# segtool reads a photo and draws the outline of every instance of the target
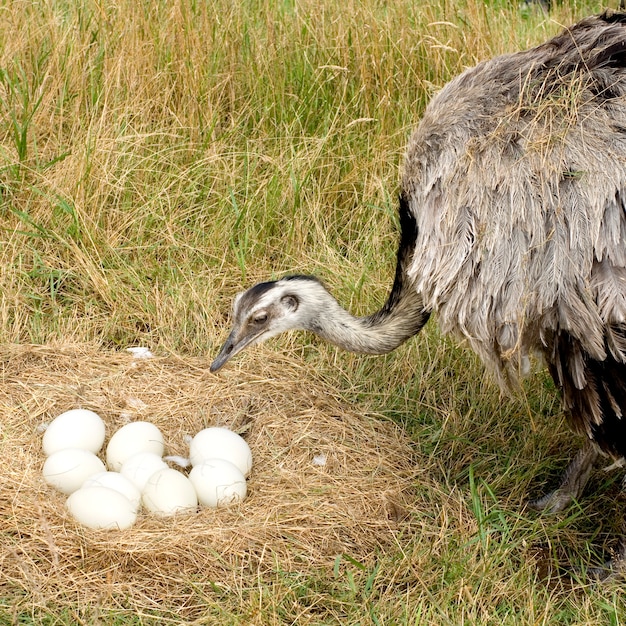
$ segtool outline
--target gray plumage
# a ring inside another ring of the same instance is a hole
[[[546,331],[566,330],[581,343],[583,351],[599,361],[607,357],[607,346],[618,360],[624,361],[623,339],[612,335],[613,326],[626,320],[626,229],[623,200],[626,195],[626,73],[622,64],[625,44],[624,24],[593,17],[580,23],[538,48],[482,63],[449,83],[431,103],[409,145],[403,180],[404,193],[410,198],[410,209],[416,217],[419,235],[408,275],[428,308],[437,311],[441,329],[463,335],[504,382],[525,368],[527,354],[544,348]],[[571,367],[578,387],[584,385],[583,366],[572,361]]]
[[[388,352],[419,331],[433,311],[443,331],[464,337],[506,388],[528,371],[529,358],[535,353],[543,357],[562,395],[571,426],[592,441],[591,452],[580,454],[558,496],[576,483],[563,499],[539,502],[539,507],[557,509],[581,491],[598,450],[620,459],[626,450],[626,318],[626,14],[608,13],[581,21],[548,42],[527,51],[497,57],[469,69],[446,85],[430,103],[408,144],[401,184],[400,203],[401,236],[395,280],[387,303],[374,315],[358,319],[342,309],[316,278],[294,277],[253,287],[235,300],[233,331],[211,369],[216,370],[242,348],[293,327],[309,330],[348,350],[375,353]]]

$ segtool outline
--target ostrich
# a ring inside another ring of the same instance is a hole
[[[602,455],[620,465],[626,453],[626,13],[606,13],[584,19],[538,47],[485,61],[457,76],[432,99],[408,144],[399,194],[400,238],[394,282],[385,305],[370,316],[356,317],[342,308],[317,277],[293,276],[257,284],[234,298],[233,329],[210,369],[216,371],[243,349],[290,329],[306,329],[349,351],[374,354],[389,352],[420,331],[434,311],[443,332],[452,332],[469,343],[504,388],[512,388],[528,370],[531,355],[541,357],[561,394],[569,426],[585,438],[585,444],[569,465],[557,489],[533,503],[538,510],[559,511],[580,496],[595,463]],[[615,560],[626,564],[626,549]]]

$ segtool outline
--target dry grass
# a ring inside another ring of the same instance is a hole
[[[318,388],[292,385],[300,375],[297,363],[281,362],[280,369],[291,373],[281,381],[268,377],[274,363],[258,364],[258,376],[243,377],[233,372],[219,379],[209,374],[204,361],[171,357],[138,362],[125,353],[106,353],[85,345],[7,347],[0,352],[1,373],[2,453],[7,460],[0,481],[3,504],[2,535],[5,543],[0,566],[0,588],[12,591],[11,610],[17,614],[26,609],[36,612],[52,605],[130,609],[139,613],[151,609],[178,615],[178,620],[191,622],[205,613],[207,598],[233,594],[239,599],[242,618],[252,610],[245,596],[278,570],[294,575],[321,569],[332,570],[339,555],[368,564],[378,552],[396,549],[402,534],[412,532],[408,513],[420,464],[401,430],[391,422],[360,415]],[[210,425],[224,425],[242,432],[253,450],[254,470],[249,482],[249,497],[237,508],[216,511],[204,509],[196,515],[162,519],[145,514],[129,532],[88,531],[74,523],[64,507],[65,498],[48,487],[42,479],[41,426],[64,410],[79,406],[95,410],[105,419],[109,435],[130,419],[148,419],[162,428],[170,454],[187,455],[184,437]],[[326,466],[313,465],[314,455],[326,454]]]

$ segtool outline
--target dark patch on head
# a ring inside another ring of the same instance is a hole
[[[252,304],[260,299],[263,295],[269,291],[277,284],[274,280],[270,282],[263,282],[255,285],[242,294],[241,298],[238,304],[239,309],[247,310]]]
[[[283,278],[282,280],[287,282],[294,281],[304,281],[312,283],[319,285],[328,291],[327,285],[322,280],[315,276],[309,275],[290,275]]]
[[[318,278],[310,275],[290,275],[283,278],[282,280],[287,281],[293,281],[298,280],[314,282],[320,284],[322,283]]]
[[[257,299],[266,293],[274,287],[276,283],[274,280],[270,282],[265,282],[259,283],[250,288],[246,293],[245,296],[248,296],[252,299]]]

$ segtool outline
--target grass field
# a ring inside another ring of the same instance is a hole
[[[232,296],[255,281],[294,272],[318,274],[348,309],[361,314],[380,307],[392,280],[396,240],[396,197],[404,147],[429,98],[453,76],[484,58],[537,44],[581,17],[605,8],[599,2],[565,0],[549,14],[504,0],[344,0],[242,0],[120,0],[116,2],[47,0],[4,2],[0,10],[0,425],[0,624],[292,624],[296,625],[439,624],[625,624],[626,604],[621,584],[588,585],[583,570],[610,557],[623,522],[619,475],[597,472],[583,502],[554,517],[534,515],[523,503],[551,486],[580,443],[566,428],[555,389],[544,371],[529,379],[516,398],[504,398],[473,355],[439,333],[434,319],[420,336],[386,357],[347,355],[304,334],[281,337],[238,357],[222,375],[210,375],[207,367],[227,334]],[[146,412],[174,441],[216,420],[246,428],[258,465],[250,480],[252,495],[239,511],[170,520],[143,519],[136,529],[104,536],[78,528],[40,478],[40,424],[78,403],[102,412],[111,425],[118,424],[130,396],[141,398]],[[131,368],[124,347],[147,344],[158,356],[138,373]],[[313,474],[305,458],[322,443],[336,456],[325,472]]]

